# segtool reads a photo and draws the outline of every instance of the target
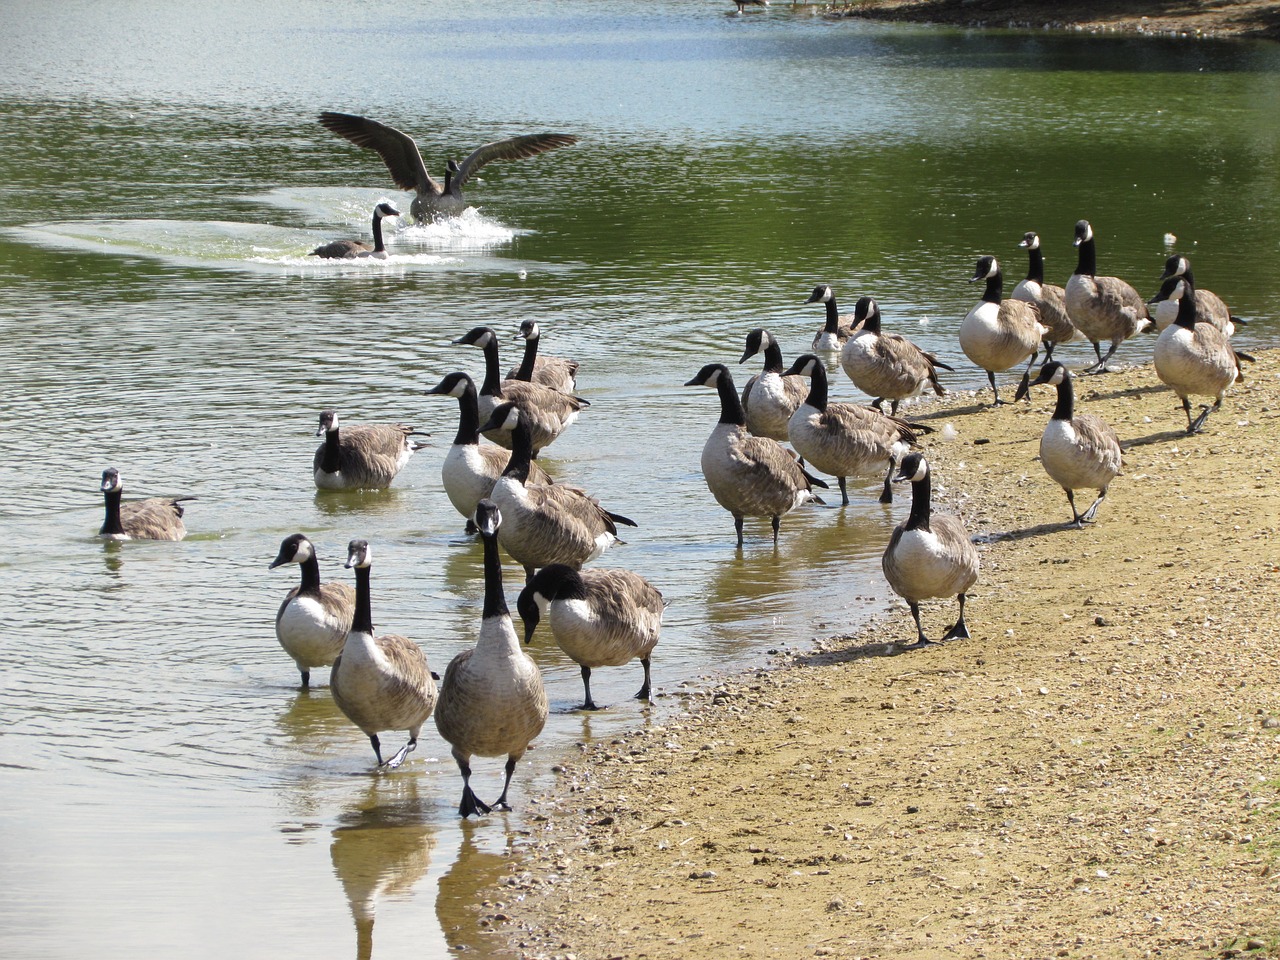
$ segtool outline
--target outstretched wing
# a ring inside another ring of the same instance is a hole
[[[440,194],[443,188],[431,178],[426,169],[415,142],[411,137],[391,127],[365,117],[325,111],[319,114],[318,120],[327,129],[358,146],[373,150],[382,158],[394,181],[401,189]]]
[[[493,161],[522,159],[576,143],[578,138],[569,134],[542,133],[518,136],[490,143],[476,149],[461,163],[452,183],[459,188],[484,165]]]

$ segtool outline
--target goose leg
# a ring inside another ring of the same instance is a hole
[[[584,687],[584,703],[580,709],[593,711],[600,709],[593,700],[590,690],[590,682],[591,668],[583,664],[580,669]]]
[[[465,818],[472,814],[481,815],[491,812],[491,808],[476,797],[469,784],[471,769],[469,763],[469,755],[462,754],[456,748],[452,750],[452,754],[458,766],[464,781],[464,788],[459,808],[459,815]]]
[[[776,547],[778,541],[780,526],[780,515],[774,514],[771,519],[771,523],[773,535],[773,541]]]
[[[1004,405],[1006,402],[999,398],[998,392],[993,371],[987,371],[989,381],[994,397],[994,406]]]
[[[1100,348],[1100,342],[1097,340],[1089,340],[1095,351],[1097,358],[1097,362],[1081,371],[1082,374],[1088,374],[1098,372],[1099,368],[1103,365],[1103,361]]]
[[[517,759],[513,756],[509,756],[505,765],[505,774],[504,787],[501,795],[493,806],[498,809],[510,811],[512,809],[507,800],[507,795],[510,783],[517,764]]]
[[[396,769],[402,764],[410,752],[414,751],[417,742],[416,737],[411,737],[408,742],[392,757],[386,762],[385,766],[389,769]]]
[[[1193,419],[1191,413],[1191,405],[1188,397],[1182,397],[1182,407],[1187,417],[1187,433],[1191,434],[1195,432],[1195,428],[1193,424]]]
[[[384,762],[380,750],[380,740],[376,733],[370,735],[369,738],[376,755],[379,767],[383,766]]]
[[[948,631],[944,636],[942,640],[961,639],[968,639],[970,635],[965,622],[964,615],[964,609],[966,598],[966,594],[960,593],[957,598],[959,603],[959,620]]]
[[[1067,495],[1073,516],[1072,524],[1078,529],[1083,527],[1083,518],[1078,512],[1075,504],[1073,491],[1068,488],[1064,488]]]
[[[884,412],[882,407],[883,397],[875,397],[871,402],[869,406],[882,413]]]
[[[645,657],[641,659],[644,672],[644,680],[639,692],[635,695],[635,699],[643,700],[647,702],[651,702],[651,694],[650,671],[651,662],[649,657]]]
[[[1112,341],[1109,349],[1094,371],[1096,373],[1105,373],[1110,372],[1107,365],[1117,350],[1120,341]]]
[[[1029,400],[1029,388],[1030,384],[1029,377],[1030,370],[1035,363],[1038,357],[1038,350],[1032,354],[1015,394],[1015,400],[1025,397]]]
[[[917,630],[917,640],[915,646],[923,646],[932,644],[933,641],[928,640],[923,631],[920,617],[919,604],[914,602],[909,601],[909,605]]]
[[[900,402],[897,398],[891,401],[891,416],[895,416],[897,415]]]
[[[1106,497],[1108,489],[1104,488],[1100,490],[1097,498],[1081,517],[1082,521],[1087,522],[1093,522],[1098,508]]]
[[[890,457],[888,471],[885,476],[883,489],[878,501],[883,504],[890,504],[893,502],[892,489],[892,478],[897,466],[896,458]]]
[[[300,671],[301,677],[301,689],[305,690],[309,689],[310,683],[310,671],[305,669]]]
[[[478,529],[475,524],[473,519],[469,518],[466,521],[464,529],[464,534],[469,535],[473,535],[477,533]]]
[[[744,544],[743,529],[744,518],[742,514],[733,513],[735,528],[737,536],[737,547],[742,548]]]
[[[842,498],[842,505],[848,505],[850,501],[847,494],[846,477],[840,476],[838,479],[838,483]]]
[[[1057,344],[1056,341],[1050,340],[1045,340],[1043,341],[1045,348],[1045,359],[1044,363],[1047,364],[1052,361],[1052,354]]]
[[[1200,413],[1193,423],[1190,424],[1188,432],[1192,434],[1198,433],[1202,428],[1210,412],[1217,409],[1216,405],[1212,408],[1208,405],[1203,405]]]

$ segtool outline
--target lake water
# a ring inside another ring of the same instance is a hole
[[[325,578],[338,578],[349,538],[375,543],[374,623],[419,640],[437,671],[477,637],[481,556],[441,491],[438,467],[456,426],[456,403],[421,395],[451,369],[481,373],[480,352],[449,344],[473,325],[492,324],[513,361],[519,320],[538,319],[547,351],[577,357],[590,410],[544,457],[555,476],[579,483],[640,524],[604,562],[646,574],[671,601],[654,665],[657,721],[677,710],[683,684],[762,662],[768,648],[852,629],[889,600],[877,558],[906,501],[882,508],[870,483],[843,510],[811,508],[786,517],[776,551],[763,521],[748,521],[746,549],[735,550],[732,521],[706,494],[697,458],[718,413],[714,393],[681,386],[708,360],[729,362],[741,384],[759,362],[736,366],[748,330],[768,326],[791,358],[806,350],[823,312],[801,304],[817,281],[832,282],[846,312],[863,292],[879,299],[887,323],[953,363],[950,387],[973,390],[986,380],[959,352],[955,330],[979,292],[965,282],[982,252],[1004,257],[1011,287],[1025,267],[1021,233],[1041,232],[1051,280],[1064,281],[1073,267],[1072,224],[1090,217],[1099,237],[1099,266],[1151,293],[1170,249],[1190,252],[1199,278],[1250,321],[1239,343],[1272,346],[1279,336],[1280,47],[964,31],[833,21],[802,5],[731,17],[719,2],[365,3],[71,3],[9,5],[0,39],[0,418],[6,433],[0,478],[10,630],[0,688],[0,954],[24,958],[289,956],[505,957],[465,909],[498,874],[559,754],[640,724],[639,667],[596,671],[594,693],[610,710],[584,717],[578,673],[542,631],[533,650],[544,670],[554,713],[512,785],[516,813],[458,824],[459,775],[432,726],[400,772],[376,775],[367,741],[334,708],[324,679],[307,695],[273,637],[272,617],[296,570],[266,570],[284,535],[305,530],[320,547]],[[303,254],[323,239],[367,234],[370,208],[382,197],[407,205],[376,157],[333,137],[314,121],[322,108],[368,114],[414,134],[431,171],[492,138],[547,129],[578,134],[578,145],[524,162],[490,166],[468,192],[477,209],[446,225],[392,227],[388,262],[318,263]],[[404,420],[435,435],[386,493],[317,495],[309,475],[317,411],[329,406],[350,422]],[[101,544],[98,475],[117,465],[132,496],[192,493],[186,542]],[[482,798],[500,791],[501,761],[477,760],[475,782]],[[1149,361],[1150,339],[1122,346],[1120,361]],[[1092,351],[1077,343],[1061,357],[1083,366]],[[858,397],[837,371],[834,395]]]

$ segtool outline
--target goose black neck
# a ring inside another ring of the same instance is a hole
[[[764,371],[780,373],[784,370],[784,365],[780,346],[771,336],[768,343],[764,350]]]
[[[483,619],[510,615],[503,588],[501,560],[496,535],[483,535],[485,589],[482,615]]]
[[[881,315],[878,307],[869,312],[863,323],[863,330],[877,335],[881,334]]]
[[[328,473],[338,472],[340,465],[340,439],[339,428],[325,431],[324,450],[320,467],[323,472]]]
[[[532,440],[532,433],[522,414],[512,432],[512,452],[507,465],[502,476],[514,478],[524,485],[528,480],[533,457]]]
[[[487,340],[483,348],[485,360],[485,377],[481,388],[479,392],[486,396],[496,397],[501,396],[501,383],[502,379],[499,364],[499,357],[496,336],[491,335]]]
[[[811,383],[810,390],[805,402],[810,406],[820,411],[825,411],[828,405],[829,389],[826,368],[819,362],[812,363]]]
[[[1064,371],[1062,380],[1057,386],[1057,401],[1052,419],[1067,421],[1072,420],[1074,413],[1074,390],[1071,378]]]
[[[833,295],[825,302],[826,316],[824,332],[834,334],[838,332],[839,316],[836,299]]]
[[[1178,325],[1188,329],[1194,329],[1197,317],[1194,288],[1188,283],[1182,297],[1179,302],[1178,312],[1174,322]]]
[[[717,390],[721,405],[721,415],[718,421],[722,424],[745,426],[745,414],[740,398],[736,392],[730,376],[726,373],[717,378]]]
[[[1003,289],[1003,279],[1001,271],[997,271],[987,278],[986,285],[982,299],[984,302],[998,304],[1001,302]]]
[[[309,557],[301,563],[301,583],[298,596],[320,597],[320,573],[318,560],[313,551]]]
[[[1094,239],[1092,237],[1080,243],[1078,250],[1078,261],[1075,273],[1079,275],[1096,276],[1096,248]]]
[[[121,509],[122,489],[104,490],[105,510],[105,520],[99,534],[106,535],[121,535],[125,533],[121,518]]]
[[[351,632],[373,633],[373,629],[371,613],[370,580],[371,567],[355,567],[356,597]]]
[[[446,195],[452,192],[452,183],[453,175],[452,170],[447,168],[445,172],[445,180],[443,194]]]
[[[466,381],[463,394],[458,398],[459,408],[459,426],[454,441],[454,445],[478,445],[480,436],[479,429],[478,399],[476,390],[473,383]]]
[[[516,374],[515,379],[528,382],[532,382],[540,336],[535,336],[526,340],[522,361]]]
[[[374,242],[373,253],[385,252],[382,228],[382,218],[380,214],[375,211],[372,222],[372,230]]]
[[[927,471],[923,478],[912,482],[912,501],[911,510],[905,525],[905,530],[930,530],[931,504],[931,474]]]
[[[1039,247],[1034,247],[1028,249],[1029,263],[1028,271],[1026,279],[1043,285],[1044,281],[1044,260],[1042,252]]]

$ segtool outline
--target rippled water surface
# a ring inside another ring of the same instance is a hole
[[[1052,280],[1070,275],[1072,224],[1088,216],[1098,232],[1100,267],[1152,293],[1168,251],[1190,252],[1199,278],[1250,321],[1239,342],[1270,346],[1280,332],[1274,262],[1280,251],[1280,51],[1276,47],[891,27],[831,20],[803,5],[732,17],[718,3],[331,3],[99,4],[84,1],[10,9],[0,41],[0,420],[6,432],[0,482],[10,614],[0,736],[0,954],[39,957],[506,956],[466,909],[500,871],[556,758],[580,740],[613,736],[641,722],[638,666],[597,671],[592,688],[608,711],[582,716],[579,672],[543,634],[531,651],[544,669],[554,714],[512,787],[517,813],[458,825],[459,776],[433,728],[402,771],[376,776],[368,743],[334,708],[324,682],[307,694],[274,639],[271,618],[297,572],[266,570],[283,536],[305,530],[320,547],[324,576],[338,579],[349,538],[375,543],[374,623],[419,640],[436,670],[477,638],[481,556],[439,487],[439,467],[456,425],[456,402],[422,394],[454,368],[481,374],[480,352],[450,343],[475,324],[493,325],[514,362],[520,319],[538,319],[547,351],[577,357],[590,410],[545,456],[549,468],[641,524],[605,562],[641,571],[671,600],[654,665],[658,721],[678,708],[681,684],[763,662],[767,649],[852,628],[889,599],[877,558],[906,504],[878,505],[875,484],[855,488],[851,506],[788,515],[776,550],[759,520],[736,552],[731,519],[706,494],[697,457],[719,411],[712,391],[682,387],[706,361],[725,361],[742,382],[759,364],[736,365],[748,330],[768,326],[790,359],[806,350],[823,313],[801,303],[817,281],[831,282],[847,311],[864,292],[879,299],[887,322],[954,364],[953,389],[976,389],[985,379],[960,353],[954,333],[978,293],[964,282],[982,252],[1004,257],[1011,286],[1026,265],[1016,243],[1027,228],[1041,232]],[[304,255],[321,240],[368,234],[370,209],[382,197],[408,207],[376,158],[328,134],[313,119],[322,108],[367,113],[413,133],[432,171],[489,139],[543,129],[576,133],[578,145],[530,160],[485,168],[466,216],[442,225],[391,224],[387,262],[326,263]],[[316,494],[309,474],[317,411],[332,406],[349,422],[398,420],[432,432],[435,438],[385,493]],[[102,544],[98,475],[117,465],[131,495],[192,494],[185,542]],[[476,761],[482,797],[500,791],[501,761]],[[1150,342],[1134,341],[1119,358],[1149,360]],[[861,399],[836,370],[835,396]],[[1063,358],[1084,364],[1088,346],[1073,345]]]

